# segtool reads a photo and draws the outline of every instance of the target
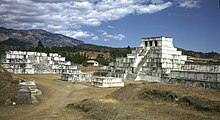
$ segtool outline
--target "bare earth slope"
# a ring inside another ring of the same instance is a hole
[[[167,85],[156,83],[137,83],[135,84],[129,84],[122,88],[110,94],[103,98],[99,99],[90,99],[84,100],[77,104],[71,104],[68,106],[72,109],[78,109],[79,111],[83,111],[88,118],[92,118],[100,120],[104,119],[107,120],[122,120],[126,119],[133,120],[153,120],[151,119],[160,120],[172,120],[181,119],[185,120],[192,119],[192,120],[199,119],[208,119],[206,120],[215,119],[220,119],[220,96],[219,92],[214,91],[210,91],[194,88],[187,87],[178,85]]]
[[[5,70],[0,66],[0,105],[7,105],[11,104],[17,94],[18,88],[18,84],[17,82],[13,80],[12,75]]]
[[[90,86],[85,84],[76,84],[65,82],[59,80],[57,79],[61,76],[59,75],[51,75],[47,74],[49,75],[18,75],[21,77],[25,79],[32,80],[36,80],[37,87],[41,90],[42,90],[42,95],[38,96],[39,103],[31,105],[20,105],[5,107],[0,107],[0,120],[40,120],[38,119],[45,120],[81,120],[90,119],[88,118],[84,118],[84,117],[81,113],[81,112],[74,110],[70,110],[66,108],[67,105],[73,102],[79,102],[83,100],[83,99],[96,98],[104,97],[106,95],[117,89],[117,88],[104,89],[96,88]]]
[[[153,119],[158,120],[186,119],[184,120],[193,119],[220,119],[220,105],[219,107],[220,96],[219,92],[200,89],[176,85],[167,85],[156,83],[134,83],[126,85],[124,88],[96,88],[86,84],[64,82],[59,80],[60,75],[49,75],[16,75],[19,77],[30,80],[36,80],[37,86],[43,92],[41,96],[38,96],[39,103],[31,105],[4,106],[0,107],[0,120],[64,120],[92,120],[96,119],[103,120],[122,120],[126,119],[133,120],[151,120]]]

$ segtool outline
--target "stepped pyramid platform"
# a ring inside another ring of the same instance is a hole
[[[2,53],[0,58],[1,58],[0,62],[2,66],[3,67],[8,71],[13,73],[20,74],[37,74],[56,73],[62,73],[68,70],[72,67],[75,67],[73,66],[72,66],[70,61],[66,61],[65,58],[60,55],[56,53],[49,53],[49,54],[41,52],[20,51],[8,51],[3,54]]]
[[[121,58],[116,58],[115,62],[110,63],[110,66],[113,67],[113,76],[118,77],[120,77],[124,79],[137,80],[159,81],[161,81],[161,77],[164,76],[168,76],[171,71],[171,70],[175,70],[180,69],[183,64],[184,66],[186,59],[187,61],[187,56],[181,54],[183,53],[173,46],[173,38],[161,36],[157,37],[143,38],[142,37],[140,46],[135,49],[137,50],[133,50],[131,54],[127,54],[127,57]]]

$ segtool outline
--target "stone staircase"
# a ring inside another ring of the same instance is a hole
[[[135,80],[137,76],[137,74],[133,73],[131,74],[127,74],[126,76],[126,80]]]
[[[147,49],[146,49],[142,51],[141,52],[139,55],[140,56],[144,56],[138,64],[133,73],[127,74],[126,77],[127,80],[136,80],[137,76],[145,62],[147,61],[148,55],[146,54],[150,51]]]
[[[142,50],[140,54],[138,55],[140,56],[144,56],[147,50]]]
[[[145,51],[144,54],[142,52],[141,54],[143,54],[143,55],[141,55],[145,57],[143,58],[142,59],[138,64],[134,72],[136,74],[138,74],[141,68],[144,64],[146,61],[148,57],[147,53],[148,53],[149,50],[143,50]]]

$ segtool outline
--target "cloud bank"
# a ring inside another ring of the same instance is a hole
[[[198,0],[178,0],[180,1],[176,1],[178,2],[180,7],[187,8],[196,8],[200,7],[199,4],[200,1]]]
[[[51,32],[60,33],[72,37],[77,38],[81,38],[85,37],[90,38],[94,40],[98,40],[100,38],[94,34],[87,31],[82,31],[81,28],[87,26],[100,26],[104,22],[118,20],[128,15],[133,14],[151,14],[163,10],[172,6],[173,2],[169,1],[159,0],[73,0],[75,1],[69,0],[0,0],[0,26],[9,28],[32,29],[44,29]],[[194,2],[191,0],[181,0],[178,3],[180,7],[191,8],[197,6],[198,2]],[[106,35],[106,42],[111,38],[113,39],[117,37]],[[118,38],[120,40],[125,38],[125,36],[121,34],[118,34]]]

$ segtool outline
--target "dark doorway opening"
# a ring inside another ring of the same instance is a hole
[[[146,41],[145,41],[145,45],[146,47],[148,42]]]
[[[155,46],[158,46],[158,41],[155,41]]]
[[[153,45],[153,41],[152,41],[149,42],[151,47]]]

